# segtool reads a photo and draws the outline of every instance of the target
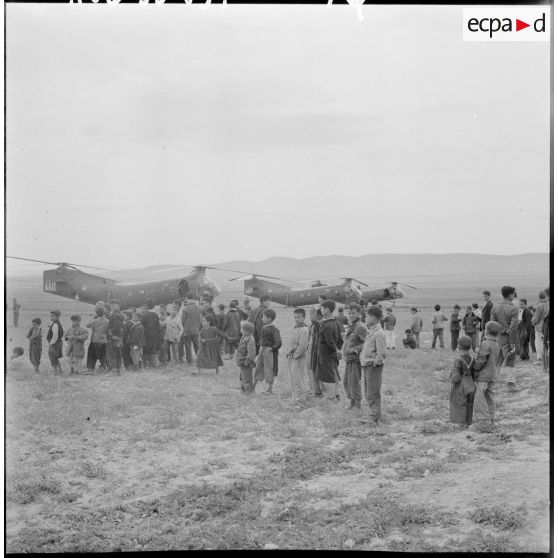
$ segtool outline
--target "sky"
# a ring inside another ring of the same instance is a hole
[[[43,5],[7,4],[7,121],[7,251],[9,255],[120,268],[264,259],[273,256],[307,257],[334,254],[470,252],[504,254],[548,251],[549,241],[550,43],[479,43],[462,41],[462,8],[446,6],[364,6],[362,22],[351,6],[211,6],[203,11],[199,5]]]

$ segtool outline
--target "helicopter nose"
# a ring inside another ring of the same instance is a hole
[[[405,292],[400,288],[397,288],[396,290],[396,294],[397,298],[403,298],[405,296]]]

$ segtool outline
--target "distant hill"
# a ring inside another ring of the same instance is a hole
[[[542,253],[528,253],[510,256],[478,254],[372,254],[356,257],[336,255],[299,259],[280,257],[274,257],[258,262],[239,260],[230,261],[212,264],[216,267],[253,273],[276,276],[291,280],[331,279],[337,277],[351,276],[364,279],[377,278],[404,281],[409,278],[440,276],[500,276],[504,275],[517,276],[549,276],[549,255]],[[180,265],[160,265],[137,269],[125,270],[117,274],[105,274],[118,280],[123,281],[180,277],[187,274],[192,267]],[[213,270],[208,273],[217,279],[231,278],[231,273]]]

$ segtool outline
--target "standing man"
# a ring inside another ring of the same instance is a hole
[[[112,300],[110,305],[111,307],[111,313],[109,319],[107,337],[107,357],[108,371],[115,370],[117,375],[121,375],[122,359],[123,331],[124,318],[120,310],[120,301],[116,300]]]
[[[511,286],[503,286],[501,290],[503,301],[492,308],[492,320],[498,322],[500,326],[500,330],[498,336],[498,340],[500,351],[497,362],[498,376],[499,378],[502,365],[505,369],[505,379],[510,390],[515,391],[516,378],[515,363],[518,323],[518,308],[511,302],[517,297],[515,288]]]
[[[437,339],[439,339],[439,345],[442,350],[444,348],[443,325],[443,321],[448,321],[448,319],[442,311],[441,313],[441,306],[437,303],[434,308],[435,312],[434,311],[432,320],[433,328],[433,337],[431,349],[435,349]]]
[[[13,323],[14,327],[18,328],[19,319],[19,315],[21,306],[15,297],[14,299],[13,297]]]
[[[322,304],[320,310],[323,317],[319,325],[318,360],[317,364],[318,368],[318,380],[323,382],[327,398],[336,402],[340,402],[340,396],[339,389],[340,379],[338,369],[339,361],[342,355],[341,350],[343,344],[343,340],[340,324],[333,315],[336,306],[334,300],[325,300]]]
[[[481,344],[484,337],[486,324],[491,320],[492,311],[493,307],[493,303],[491,300],[491,295],[490,291],[486,290],[482,292],[485,303],[482,309],[481,318]]]
[[[197,356],[200,344],[201,310],[200,306],[197,304],[193,293],[189,292],[187,295],[187,300],[182,312],[183,335],[182,339],[183,339],[185,354],[187,364],[193,364],[193,355]]]
[[[518,324],[518,342],[517,349],[519,356],[522,361],[529,360],[529,347],[532,327],[532,322],[533,314],[528,307],[526,298],[519,301]]]
[[[549,311],[549,305],[545,292],[541,291],[539,294],[539,300],[535,307],[535,313],[532,319],[532,324],[535,329],[535,343],[537,359],[536,364],[540,365],[542,362],[544,350],[544,344],[543,323]]]
[[[263,312],[270,308],[271,302],[271,297],[265,293],[264,295],[260,296],[260,306],[257,308],[251,311],[248,319],[254,326],[254,337],[256,345],[256,354],[259,354],[260,345],[260,341],[261,331],[263,327]]]
[[[423,325],[423,321],[418,312],[418,308],[414,307],[410,309],[412,317],[411,322],[410,329],[414,335],[416,340],[416,348],[420,348],[420,340],[419,340]]]

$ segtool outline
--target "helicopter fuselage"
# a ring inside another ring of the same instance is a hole
[[[108,302],[112,300],[120,300],[122,310],[131,307],[137,308],[144,304],[147,298],[152,298],[157,305],[170,303],[177,299],[185,297],[189,291],[196,297],[202,296],[204,288],[214,296],[212,289],[217,290],[213,283],[205,277],[200,283],[200,276],[192,274],[184,278],[176,279],[166,279],[155,281],[135,283],[123,283],[67,267],[59,267],[53,270],[47,270],[43,272],[43,288],[44,292],[67,298],[75,299],[86,303],[95,304],[99,301]]]
[[[244,281],[244,293],[249,296],[257,298],[265,294],[269,295],[272,301],[287,306],[304,306],[317,304],[321,295],[340,303],[345,303],[347,299],[346,284],[342,283],[334,285],[321,284],[318,286],[299,289],[294,289],[288,286],[258,278],[252,278]],[[360,291],[360,298],[364,299],[366,302],[373,301],[393,300],[404,297],[404,292],[400,289],[395,287],[380,289],[371,289]]]

